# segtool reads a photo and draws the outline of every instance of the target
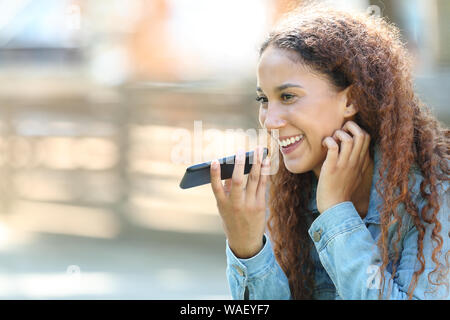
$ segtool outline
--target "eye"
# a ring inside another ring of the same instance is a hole
[[[266,103],[268,102],[266,98],[262,96],[258,96],[254,99],[257,101],[261,103],[262,104]]]
[[[296,97],[295,96],[290,94],[283,94],[281,95],[283,99],[285,101],[292,100],[292,98]],[[286,100],[283,98],[287,98],[289,100]]]

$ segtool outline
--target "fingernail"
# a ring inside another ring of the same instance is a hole
[[[218,167],[218,161],[217,160],[213,160],[211,166],[212,164],[212,167],[215,171]]]
[[[261,145],[259,148],[259,159],[262,160],[263,159],[264,149]]]
[[[242,163],[243,162],[245,157],[245,153],[244,149],[240,148],[241,149],[238,149],[236,157],[236,161],[240,163]]]
[[[269,175],[270,173],[270,158],[265,158],[263,162],[262,161],[261,175]]]
[[[260,148],[258,146],[254,149],[253,156],[253,163],[256,163],[257,161],[261,159],[261,158],[260,154],[261,155]]]

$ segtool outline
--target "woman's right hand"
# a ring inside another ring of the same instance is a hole
[[[270,161],[268,156],[262,164],[263,147],[258,147],[255,151],[255,158],[245,186],[244,181],[245,151],[238,152],[233,171],[232,178],[226,180],[223,186],[220,174],[220,168],[218,160],[212,161],[211,170],[211,185],[217,202],[217,206],[221,217],[225,233],[228,240],[229,247],[238,258],[250,258],[259,252],[263,246],[263,237],[265,229],[266,203],[265,199],[267,178],[270,166]],[[214,169],[214,163],[218,164]]]

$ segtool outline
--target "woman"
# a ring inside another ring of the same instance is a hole
[[[449,299],[449,130],[442,127],[414,93],[411,72],[412,60],[400,39],[399,30],[381,18],[343,12],[316,5],[307,5],[292,11],[270,34],[261,47],[257,73],[257,99],[260,103],[259,118],[261,125],[273,135],[278,131],[283,160],[277,173],[270,176],[268,236],[265,232],[266,191],[267,175],[262,173],[271,164],[254,162],[245,187],[242,160],[237,159],[232,178],[222,184],[217,166],[211,166],[211,183],[226,234],[227,276],[233,299]]]

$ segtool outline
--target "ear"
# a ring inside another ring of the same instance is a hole
[[[341,96],[343,100],[344,103],[343,104],[345,109],[343,110],[343,114],[345,118],[353,117],[358,111],[357,107],[355,107],[353,103],[352,104],[349,98],[349,91],[351,90],[352,86],[351,84],[350,86],[349,86],[341,92]]]
[[[357,114],[358,110],[353,104],[349,104],[351,105],[346,106],[344,113],[344,117],[347,118],[355,116]]]

